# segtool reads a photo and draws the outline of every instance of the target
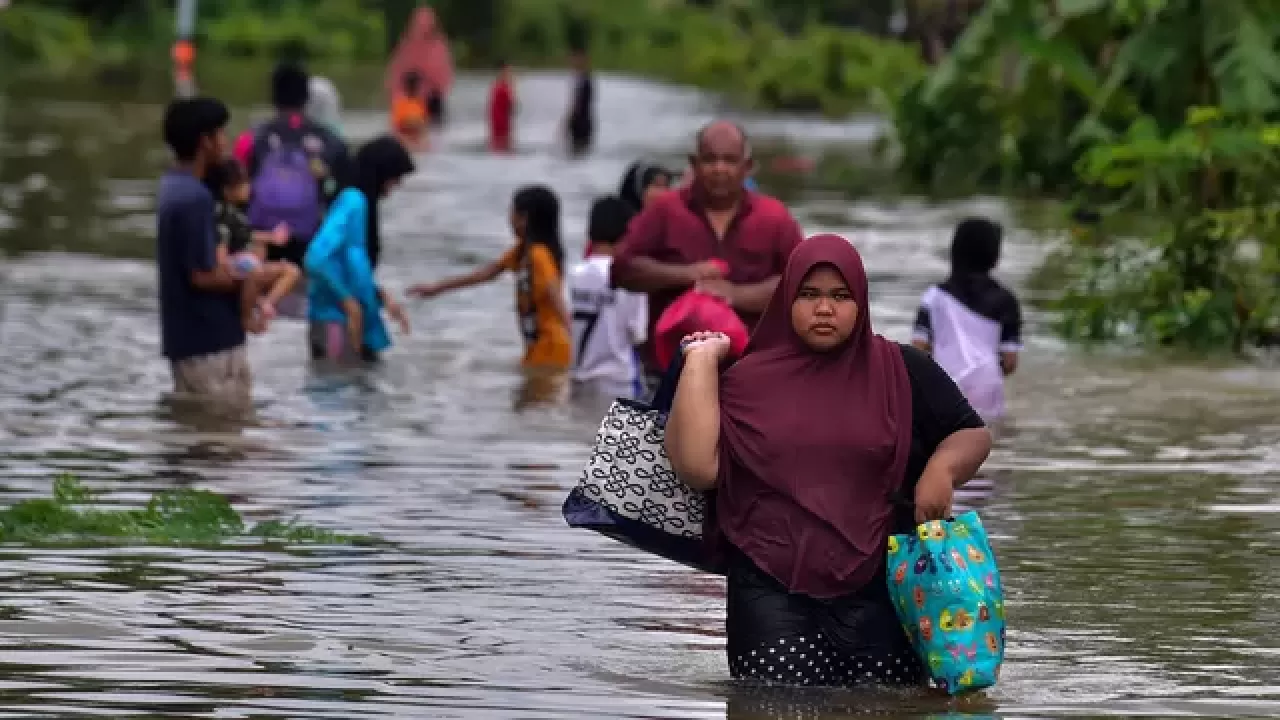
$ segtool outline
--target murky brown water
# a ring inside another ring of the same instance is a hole
[[[563,525],[558,506],[581,466],[598,417],[522,384],[510,284],[502,283],[412,307],[415,333],[400,340],[383,367],[367,375],[317,375],[306,366],[302,327],[283,323],[251,346],[260,409],[256,424],[218,428],[174,412],[162,401],[169,381],[158,351],[154,272],[150,262],[153,176],[165,159],[156,128],[162,91],[25,83],[13,88],[0,117],[0,273],[0,491],[5,501],[46,493],[55,474],[73,472],[121,503],[138,502],[154,489],[192,484],[229,494],[250,517],[290,516],[345,532],[382,534],[392,549],[218,550],[0,547],[0,717],[445,718],[950,716],[1273,716],[1280,713],[1280,651],[1271,610],[1280,569],[1280,382],[1273,371],[1236,367],[1172,369],[1159,363],[1073,354],[1046,333],[1044,316],[1029,311],[1029,349],[1011,390],[1015,421],[991,461],[996,488],[984,502],[1010,593],[1010,650],[1002,684],[985,700],[957,707],[915,696],[823,692],[759,695],[727,683],[722,650],[722,583]],[[570,245],[577,253],[590,197],[613,188],[625,164],[641,153],[677,158],[714,103],[694,93],[612,78],[601,83],[602,147],[591,160],[568,161],[555,151],[554,135],[569,83],[550,74],[522,80],[521,155],[496,159],[481,152],[483,83],[465,81],[454,99],[453,123],[389,209],[384,281],[393,288],[463,269],[504,249],[507,198],[519,183],[547,180],[563,197]],[[916,202],[858,203],[811,193],[790,198],[805,226],[856,233],[873,275],[874,315],[882,332],[904,339],[918,293],[944,273],[947,228],[962,213],[982,209],[1017,225],[1018,217],[996,200],[937,206]],[[760,142],[783,134],[802,147],[865,139],[871,127],[747,116]],[[1010,240],[1002,275],[1018,285],[1039,261],[1043,243],[1019,231]],[[214,89],[242,100],[256,99],[261,81],[244,76],[216,79]],[[351,112],[349,132],[364,137],[380,127],[380,114]],[[371,98],[368,81],[347,83],[349,105]]]

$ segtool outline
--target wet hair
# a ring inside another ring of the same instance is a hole
[[[416,96],[421,92],[424,80],[422,74],[416,70],[409,70],[402,75],[402,89],[407,95]]]
[[[513,197],[513,208],[515,213],[524,216],[526,224],[524,240],[529,243],[541,244],[550,251],[558,271],[563,275],[564,252],[560,232],[560,206],[558,198],[552,190],[544,185],[531,185],[520,188]]]
[[[671,172],[662,167],[641,161],[635,163],[629,167],[621,182],[618,193],[619,198],[637,212],[643,208],[643,198],[645,190],[659,178],[665,177],[670,182],[674,179]]]
[[[209,168],[204,179],[206,185],[217,201],[223,201],[224,193],[249,181],[248,173],[244,166],[237,160],[233,158],[221,161]]]
[[[300,110],[304,109],[309,99],[309,77],[306,71],[300,66],[291,62],[283,62],[276,66],[271,76],[271,91],[272,103],[277,109],[286,110]]]
[[[989,273],[998,265],[1003,234],[1003,229],[1001,225],[987,218],[971,217],[962,220],[957,226],[953,235],[951,250],[952,275],[971,273]]]
[[[364,194],[368,204],[366,235],[366,243],[371,265],[376,268],[381,254],[379,208],[380,200],[387,183],[410,174],[416,169],[412,158],[399,140],[389,135],[382,135],[368,142],[357,151],[355,159],[356,187]]]
[[[201,139],[214,134],[226,127],[230,119],[229,109],[220,101],[206,96],[173,100],[166,109],[163,121],[163,131],[164,141],[179,161],[188,162],[194,160],[199,150]]]
[[[698,131],[695,137],[694,151],[695,155],[699,152],[705,143],[707,134],[713,129],[723,125],[733,128],[740,136],[743,149],[743,158],[747,159],[752,157],[752,151],[750,141],[747,133],[741,125],[735,122],[724,120],[714,120],[702,126]]]
[[[605,196],[595,200],[590,209],[587,232],[589,241],[594,244],[612,245],[621,241],[625,235],[629,223],[636,212],[625,202],[616,196]]]

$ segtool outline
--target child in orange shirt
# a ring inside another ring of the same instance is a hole
[[[393,131],[409,151],[414,152],[427,149],[427,112],[423,97],[423,77],[417,70],[410,70],[404,74],[401,93],[394,99],[391,110],[391,123]]]
[[[560,236],[560,207],[556,195],[546,186],[535,185],[522,188],[514,195],[511,213],[511,224],[517,243],[499,258],[468,274],[434,283],[414,285],[407,291],[410,296],[425,298],[494,280],[504,272],[512,272],[516,277],[516,310],[525,344],[524,367],[560,370],[569,369],[572,354],[569,311],[563,287],[563,271],[564,253]]]

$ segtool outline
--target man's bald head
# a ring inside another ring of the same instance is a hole
[[[726,143],[736,143],[740,153],[745,159],[751,156],[749,140],[746,131],[739,124],[726,120],[715,120],[703,126],[695,136],[695,153],[701,153],[709,142],[718,145]]]
[[[740,200],[744,191],[743,184],[750,170],[752,162],[749,141],[743,128],[733,122],[718,120],[706,125],[697,132],[695,152],[690,156],[690,164],[694,173],[694,185],[703,199],[713,205],[733,206]]]

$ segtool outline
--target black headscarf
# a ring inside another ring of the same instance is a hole
[[[990,315],[990,308],[998,306],[1006,294],[990,275],[999,262],[1003,233],[1002,225],[985,218],[970,217],[961,221],[954,232],[951,249],[951,273],[940,287],[967,307],[981,314]]]
[[[952,276],[989,274],[998,264],[1002,241],[1003,229],[1001,225],[987,218],[971,217],[962,220],[955,229],[952,242],[951,254]]]
[[[671,178],[671,174],[663,167],[642,161],[638,161],[630,166],[624,175],[617,196],[637,213],[643,208],[644,191],[656,180],[661,177]]]
[[[375,269],[378,264],[381,250],[378,206],[387,183],[412,173],[416,169],[413,160],[400,141],[389,135],[382,135],[370,141],[358,150],[355,161],[356,170],[355,187],[365,195],[369,206],[367,232],[367,247],[371,264]]]

